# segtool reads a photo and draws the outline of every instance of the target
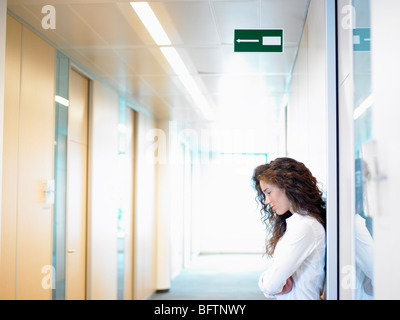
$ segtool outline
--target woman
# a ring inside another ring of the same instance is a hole
[[[252,178],[257,194],[256,198],[261,204],[262,221],[266,224],[270,236],[266,245],[266,255],[273,257],[271,266],[260,275],[259,282],[259,287],[265,296],[280,299],[320,299],[322,289],[325,276],[325,231],[326,211],[325,202],[322,197],[322,193],[317,186],[317,181],[306,166],[302,163],[290,158],[278,158],[270,163],[256,167]]]

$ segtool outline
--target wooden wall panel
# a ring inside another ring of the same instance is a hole
[[[52,237],[52,205],[45,202],[45,182],[53,180],[54,130],[55,51],[55,49],[11,17],[7,15],[7,36],[5,106],[2,195],[2,253],[1,276],[1,297],[8,299],[51,299],[51,287],[42,284],[51,270],[52,259],[51,255]]]
[[[18,160],[19,126],[20,88],[21,54],[22,32],[22,25],[13,18],[7,15],[7,26],[5,76],[5,97],[3,137],[4,141],[3,148],[2,200],[1,215],[1,254],[0,277],[0,299],[15,299],[16,270],[16,236],[17,192]]]
[[[24,27],[23,34],[21,84],[20,131],[18,180],[17,243],[17,299],[51,299],[51,290],[42,286],[43,274],[42,269],[52,265],[52,205],[45,203],[45,181],[53,179],[55,107],[54,99],[55,91],[55,68],[56,50],[28,29]]]

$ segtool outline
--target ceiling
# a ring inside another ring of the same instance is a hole
[[[302,31],[309,0],[159,0],[148,1],[172,42],[215,113],[217,122],[236,126],[247,123],[251,126],[262,125],[261,119],[273,126],[276,122],[280,107],[284,103]],[[8,0],[8,9],[15,15],[23,20],[69,57],[109,83],[135,105],[152,113],[155,118],[182,121],[190,125],[205,124],[204,118],[193,107],[193,102],[177,76],[147,31],[127,0]],[[284,28],[284,53],[234,53],[234,29]],[[43,29],[40,24],[43,18],[42,7],[50,4],[56,8],[56,29]]]

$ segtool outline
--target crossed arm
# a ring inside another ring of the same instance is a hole
[[[312,229],[309,225],[305,224],[285,235],[285,239],[281,239],[283,242],[278,246],[276,248],[272,265],[265,271],[261,275],[259,281],[259,287],[264,294],[268,296],[273,296],[290,292],[293,287],[293,274],[309,255],[314,245],[314,234]]]

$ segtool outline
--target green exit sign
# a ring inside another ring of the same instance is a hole
[[[283,29],[237,29],[234,33],[234,52],[283,52]]]

